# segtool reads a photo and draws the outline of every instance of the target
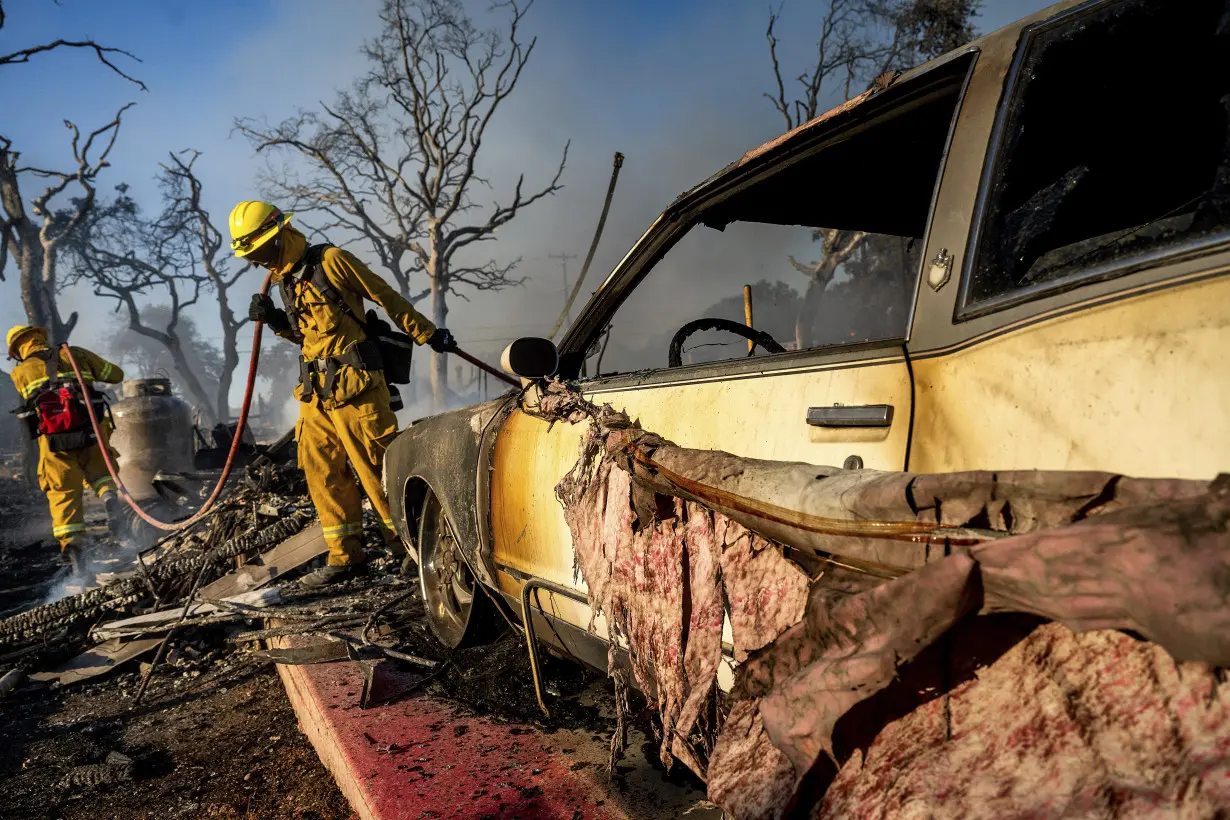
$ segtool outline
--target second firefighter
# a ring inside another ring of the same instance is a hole
[[[88,396],[81,395],[71,366],[63,354],[50,348],[44,327],[18,325],[7,333],[8,356],[18,362],[10,375],[24,403],[25,414],[31,421],[31,434],[37,437],[39,449],[38,475],[39,485],[48,498],[54,536],[75,567],[83,569],[88,540],[86,530],[83,490],[88,486],[104,502],[112,535],[120,535],[125,525],[125,514],[87,415],[84,400],[94,401],[102,415],[101,399],[93,389],[92,382],[119,383],[124,375],[120,368],[84,348],[73,347],[72,352],[88,385]],[[112,425],[105,417],[102,422],[103,446],[108,446]],[[119,455],[111,448],[113,459]]]

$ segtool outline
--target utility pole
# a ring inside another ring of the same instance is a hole
[[[570,259],[578,259],[576,255],[564,253],[559,254],[550,254],[548,258],[555,259],[560,259],[563,278],[563,290],[566,311],[565,320],[570,323],[571,321],[569,306],[569,289],[567,269],[567,261]]]

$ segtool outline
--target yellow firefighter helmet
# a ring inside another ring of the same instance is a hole
[[[16,358],[15,348],[21,340],[29,334],[37,332],[42,333],[45,338],[46,333],[45,329],[37,326],[17,325],[9,330],[6,336],[6,345],[8,349],[9,358]]]
[[[233,208],[228,222],[232,239],[231,246],[237,257],[245,257],[277,235],[282,228],[288,223],[292,214],[288,213],[284,214],[275,206],[265,201],[242,201]]]

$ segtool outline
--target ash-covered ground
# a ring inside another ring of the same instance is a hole
[[[133,698],[141,676],[137,662],[95,682],[59,687],[28,682],[0,701],[0,723],[5,743],[0,745],[0,818],[283,818],[339,820],[353,816],[348,805],[302,733],[272,664],[233,656],[210,658],[208,641],[202,641],[199,660],[184,657],[153,678],[146,699],[134,710]],[[0,611],[19,610],[42,602],[68,572],[51,537],[45,497],[23,483],[3,478],[0,482]],[[102,764],[113,751],[133,759],[130,779],[112,783],[90,783],[90,766]],[[91,524],[102,524],[102,507],[92,503],[87,512]]]
[[[351,818],[353,813],[301,730],[272,663],[255,654],[261,645],[235,640],[237,636],[265,625],[257,618],[205,624],[178,632],[139,705],[135,701],[150,655],[90,681],[62,686],[28,680],[0,699],[0,723],[6,743],[0,745],[0,818]],[[286,613],[359,611],[375,609],[381,600],[402,599],[397,609],[382,616],[383,631],[400,650],[441,663],[418,692],[459,705],[461,714],[484,715],[498,722],[537,726],[606,750],[617,727],[610,682],[601,674],[542,651],[543,673],[552,701],[552,718],[545,723],[537,707],[523,639],[509,630],[490,645],[450,653],[436,643],[425,626],[415,577],[401,577],[391,556],[374,556],[373,572],[334,591],[307,593],[291,580],[282,585]],[[70,574],[52,538],[43,496],[17,480],[0,479],[0,618],[63,596]],[[629,748],[609,776],[610,789],[645,809],[644,816],[674,816],[704,803],[704,785],[679,765],[668,775],[659,767],[650,710],[634,695],[631,705]],[[86,516],[93,531],[106,531],[102,507],[92,501]],[[40,650],[38,666],[55,664],[57,653]],[[82,648],[68,642],[60,655],[66,660]],[[346,627],[335,613],[320,621]],[[0,659],[0,671],[22,661]]]

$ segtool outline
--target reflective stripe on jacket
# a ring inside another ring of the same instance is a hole
[[[23,400],[28,400],[49,384],[48,374],[51,370],[50,363],[33,354],[48,350],[45,344],[36,338],[20,345],[17,353],[21,360],[12,370],[10,375],[17,390]],[[124,375],[120,367],[83,348],[72,346],[71,350],[87,382],[120,383]],[[71,365],[61,352],[56,375],[56,379],[73,380],[75,376]]]

